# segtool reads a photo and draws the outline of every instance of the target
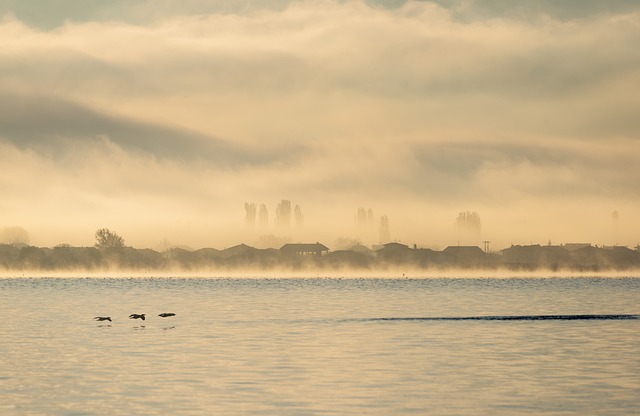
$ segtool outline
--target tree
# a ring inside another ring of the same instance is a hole
[[[367,216],[367,212],[364,207],[359,207],[355,216],[355,222],[357,226],[363,228],[367,226],[368,217]]]
[[[254,203],[248,203],[248,202],[244,204],[245,210],[245,223],[248,225],[252,226],[255,224],[256,214],[256,204]]]
[[[476,212],[465,211],[467,212],[460,212],[456,220],[456,226],[461,230],[473,234],[480,234],[481,230],[481,222],[479,214]]]
[[[15,226],[13,227],[6,227],[0,230],[0,243],[9,244],[29,244],[29,235],[27,231],[21,227]]]
[[[291,202],[288,200],[283,200],[277,205],[276,212],[276,224],[279,226],[286,226],[286,227],[290,226],[291,218]]]
[[[269,216],[267,207],[263,202],[260,206],[258,217],[259,225],[262,226],[267,226],[268,224],[268,216]]]
[[[390,233],[389,220],[387,216],[388,215],[383,215],[380,219],[380,243],[390,242],[391,240]]]
[[[338,237],[334,242],[334,246],[336,250],[348,250],[354,247],[354,246],[362,244],[361,241],[355,238],[347,237]]]
[[[106,228],[102,228],[97,230],[95,234],[96,240],[95,247],[102,249],[111,248],[120,248],[124,247],[124,240],[122,237]]]
[[[304,215],[303,215],[300,207],[298,206],[300,205],[296,205],[294,209],[294,214],[296,222],[296,226],[301,227],[303,226],[304,220]]]

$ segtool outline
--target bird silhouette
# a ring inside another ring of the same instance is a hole
[[[160,313],[162,314],[157,315],[164,318],[167,317],[175,316],[177,314],[173,313]]]
[[[112,321],[110,317],[106,316],[108,317],[95,317],[94,319],[98,321],[110,321],[110,322]]]
[[[145,314],[132,314],[128,317],[131,319],[140,319],[145,320]]]

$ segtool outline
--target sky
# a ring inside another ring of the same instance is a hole
[[[156,248],[163,244],[223,248],[244,242],[252,246],[265,234],[289,241],[322,242],[331,249],[338,238],[379,244],[377,222],[386,214],[393,241],[440,249],[453,244],[481,245],[487,239],[496,250],[514,244],[557,244],[573,242],[636,246],[640,241],[640,4],[636,1],[468,0],[409,1],[165,0],[0,0],[0,227],[23,227],[34,246],[93,245],[95,229],[106,227],[122,235],[129,246]],[[283,228],[273,224],[277,203],[283,199],[301,207],[304,226]],[[266,204],[270,215],[268,227],[246,226],[244,203]],[[454,225],[459,212],[478,212],[482,233],[468,233]],[[363,230],[353,225],[357,208],[373,209],[375,225]]]

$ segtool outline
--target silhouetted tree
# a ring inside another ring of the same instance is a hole
[[[289,226],[291,221],[291,202],[288,200],[282,200],[278,205],[276,211],[276,224],[280,226]]]
[[[346,250],[350,249],[355,246],[361,244],[361,241],[357,239],[348,237],[339,237],[334,241],[334,245],[335,249],[340,250]]]
[[[255,224],[256,214],[256,204],[254,203],[246,203],[244,204],[245,212],[245,222],[247,225],[251,225],[251,226]]]
[[[0,230],[0,243],[11,244],[28,244],[30,240],[29,235],[27,231],[21,227],[15,226],[11,227],[6,227]]]
[[[304,215],[303,215],[300,207],[298,206],[300,205],[296,205],[294,209],[294,213],[296,224],[296,226],[301,227],[302,227],[304,220]]]
[[[383,243],[390,242],[391,240],[390,234],[389,221],[387,215],[383,215],[380,219],[380,242]]]
[[[480,234],[481,230],[481,223],[479,215],[476,211],[472,212],[467,211],[465,212],[460,212],[456,220],[456,225],[458,229],[476,234]]]
[[[102,228],[97,230],[95,234],[96,240],[95,247],[103,249],[110,248],[120,248],[124,247],[124,240],[122,237],[106,228]]]
[[[163,253],[169,251],[173,246],[171,242],[166,239],[163,239],[163,240],[156,244],[156,250],[161,253]]]
[[[260,205],[260,207],[258,217],[259,225],[263,226],[267,226],[268,224],[268,210],[265,204],[264,203]]]
[[[613,242],[617,245],[617,241],[619,237],[620,221],[620,216],[618,211],[614,210],[611,217],[612,221]]]
[[[364,207],[359,207],[356,213],[355,218],[355,223],[358,227],[362,227],[362,228],[366,227],[368,220],[367,212]]]

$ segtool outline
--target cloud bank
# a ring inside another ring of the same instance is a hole
[[[640,123],[637,116],[640,105],[640,8],[632,2],[557,2],[391,1],[302,1],[220,2],[184,1],[100,2],[68,0],[52,11],[31,1],[0,2],[0,167],[0,225],[26,227],[34,244],[92,244],[93,230],[104,226],[116,228],[134,246],[152,245],[161,239],[196,246],[250,243],[262,233],[288,233],[295,241],[357,236],[352,217],[359,206],[372,207],[377,215],[389,214],[393,239],[430,246],[453,244],[461,239],[452,226],[459,211],[478,210],[483,221],[482,234],[469,241],[485,239],[504,245],[511,243],[585,241],[601,244],[636,244],[640,234]],[[246,229],[243,225],[243,202],[266,203],[272,212],[282,198],[301,205],[305,213],[304,230]],[[358,238],[377,243],[376,232]],[[618,225],[612,224],[612,211],[619,211]]]

